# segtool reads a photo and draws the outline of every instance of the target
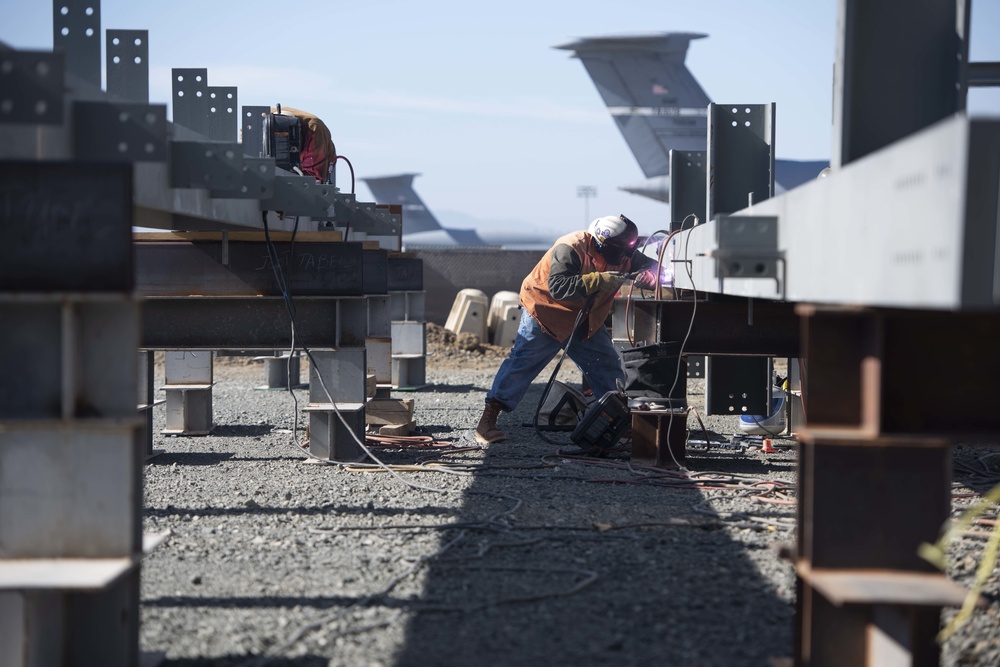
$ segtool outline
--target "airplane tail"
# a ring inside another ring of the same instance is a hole
[[[690,41],[708,36],[700,33],[679,33],[673,32],[587,38],[583,38],[554,48],[571,51],[584,65],[646,177],[662,176],[669,172],[669,150],[705,150],[707,131],[707,105],[711,101],[684,63]]]
[[[475,230],[447,228],[443,227],[413,188],[413,179],[420,174],[409,173],[389,176],[364,178],[360,179],[366,184],[378,204],[400,204],[403,208],[403,231],[404,241],[408,236],[411,241],[418,241],[434,245],[486,245]]]
[[[413,178],[420,174],[409,173],[383,177],[361,178],[371,191],[377,203],[382,204],[399,204],[403,206],[404,233],[414,233],[442,229],[440,223],[425,205],[413,188]]]

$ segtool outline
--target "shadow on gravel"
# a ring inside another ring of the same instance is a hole
[[[463,393],[468,393],[476,391],[483,392],[483,387],[470,384],[453,385],[433,384],[422,388],[420,393],[440,393],[444,394]]]
[[[325,516],[348,515],[366,515],[395,517],[422,516],[452,517],[462,515],[461,511],[445,507],[402,508],[333,505],[305,506],[296,504],[286,507],[264,506],[254,504],[250,506],[236,507],[201,507],[193,508],[168,505],[164,508],[159,508],[147,506],[144,511],[146,516],[165,518],[185,515],[195,517],[261,515],[316,515]]]
[[[215,424],[212,429],[212,435],[219,437],[250,437],[267,435],[273,431],[274,426],[267,424],[250,425],[232,424],[221,425]]]
[[[227,462],[234,463],[257,462],[295,461],[300,461],[302,457],[291,454],[282,456],[257,457],[243,456],[233,452],[164,452],[146,461],[147,465],[188,465],[199,466],[206,465],[215,465]]]
[[[783,572],[767,546],[771,540],[748,528],[735,540],[721,518],[697,512],[694,507],[704,504],[701,491],[636,483],[626,468],[561,460],[557,466],[530,476],[508,474],[502,466],[476,477],[466,491],[459,519],[469,530],[443,532],[439,543],[446,549],[428,563],[419,605],[412,607],[405,643],[392,664],[396,667],[487,665],[498,667],[629,665],[768,666],[771,659],[792,654],[793,607],[778,595],[776,579],[762,578],[757,565]],[[536,383],[516,411],[500,420],[508,440],[490,446],[487,462],[500,465],[511,459],[552,454],[557,447],[544,441],[531,429],[517,426],[530,420],[544,384]],[[767,467],[734,454],[688,461],[690,469],[767,473]]]
[[[268,596],[233,597],[167,596],[143,600],[143,606],[152,607],[177,608],[178,607],[236,609],[276,609],[280,608],[291,609],[300,606],[319,610],[357,605],[362,608],[369,607],[412,609],[415,603],[410,600],[381,600],[373,603],[368,596]]]
[[[146,465],[191,465],[196,466],[211,465],[215,465],[233,458],[233,454],[228,452],[178,452],[176,453],[164,452],[148,460]]]
[[[771,460],[763,461],[747,458],[739,453],[718,452],[709,450],[709,452],[696,452],[689,455],[689,468],[701,472],[717,472],[727,474],[739,474],[758,475],[764,477],[775,472],[787,472],[794,471],[797,465],[795,461],[775,461]]]
[[[233,655],[208,659],[203,658],[166,659],[156,664],[162,667],[234,667],[245,664],[249,661],[253,661],[255,657],[246,655],[238,656]],[[268,667],[329,667],[329,658],[316,655],[307,655],[294,658],[277,658],[269,659],[266,663]]]

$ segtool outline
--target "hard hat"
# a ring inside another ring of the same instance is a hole
[[[587,230],[592,237],[599,254],[611,264],[619,264],[630,255],[635,246],[638,239],[638,230],[635,224],[624,215],[617,216],[606,216],[598,218],[591,222]]]

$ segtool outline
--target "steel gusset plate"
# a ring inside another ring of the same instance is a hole
[[[399,233],[399,220],[386,210],[377,208],[374,203],[357,202],[352,195],[349,200],[343,195],[339,195],[335,205],[335,215],[334,219],[338,225],[350,225],[351,230],[362,232],[372,235],[395,235]]]
[[[734,216],[722,215],[716,219],[716,236],[717,248],[713,254],[717,260],[715,277],[766,278],[775,278],[778,274],[778,221],[776,216]]]
[[[149,43],[147,30],[115,30],[107,29],[106,51],[107,93],[129,102],[144,104],[149,103]]]
[[[53,51],[61,51],[67,55],[66,65],[69,72],[99,88],[101,84],[101,19],[100,2],[93,0],[60,0],[52,3]]]
[[[706,221],[706,211],[707,155],[705,151],[685,151],[672,149],[669,154],[670,165],[669,174],[672,217],[671,230],[686,229]]]
[[[240,141],[243,147],[244,154],[251,157],[259,157],[264,155],[263,140],[264,117],[271,111],[269,106],[243,106],[241,112],[241,120]]]
[[[238,190],[242,182],[243,166],[242,150],[238,143],[228,142],[191,142],[171,141],[169,145],[170,185],[174,188],[199,188],[217,190]]]
[[[208,135],[210,139],[217,141],[230,141],[234,142],[238,140],[238,114],[237,110],[238,96],[237,87],[229,86],[211,86],[207,88],[208,108]]]
[[[665,301],[658,304],[660,341],[686,340],[685,354],[724,354],[761,355],[794,358],[800,356],[800,321],[791,303],[741,299],[733,301],[698,301],[696,312],[692,301]],[[695,319],[688,337],[687,331],[693,313]]]
[[[229,241],[226,246],[220,241],[197,241],[190,243],[176,243],[141,242],[135,244],[137,291],[148,296],[181,296],[191,294],[210,296],[281,296],[281,290],[277,284],[267,246],[264,242]],[[378,257],[364,252],[362,243],[288,242],[274,242],[274,246],[288,291],[293,296],[361,296],[367,271],[364,265],[370,258],[377,261]],[[222,263],[224,251],[227,264]]]
[[[173,68],[172,76],[173,122],[205,136],[209,136],[208,101],[208,79],[207,68]]]
[[[288,348],[291,344],[291,322],[283,297],[226,298],[222,297],[190,297],[186,298],[149,298],[143,303],[140,347],[148,349],[206,349],[271,350]],[[337,346],[338,322],[336,298],[300,297],[295,299],[296,344],[315,348],[333,348]]]
[[[166,106],[132,103],[106,102],[74,102],[72,106],[74,145],[74,152],[77,158],[100,161],[129,162],[145,161],[162,162],[167,159],[167,133]]]
[[[336,191],[333,185],[317,184],[312,176],[294,176],[276,175],[273,198],[261,200],[261,210],[282,212],[287,215],[301,215],[316,219],[325,219],[333,217]]]
[[[57,125],[63,123],[63,91],[65,83],[65,54],[35,51],[0,51],[0,122]]]
[[[243,155],[240,178],[236,187],[229,189],[213,188],[209,195],[214,198],[263,199],[273,197],[275,178],[275,163],[273,158],[254,158]]]

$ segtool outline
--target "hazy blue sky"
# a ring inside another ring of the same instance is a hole
[[[359,177],[418,171],[415,188],[445,225],[463,219],[458,213],[511,226],[522,224],[559,234],[583,226],[585,202],[576,195],[578,185],[596,185],[599,195],[589,202],[590,216],[625,212],[647,233],[667,225],[670,207],[616,189],[644,177],[580,62],[554,47],[578,37],[653,31],[704,32],[710,37],[692,42],[686,62],[712,100],[723,103],[777,103],[777,157],[827,159],[830,154],[831,83],[837,0],[512,0],[490,3],[444,0],[364,0],[285,3],[255,0],[103,0],[101,28],[150,30],[151,102],[169,104],[171,67],[208,67],[209,85],[238,86],[240,105],[282,104],[317,113],[330,126],[338,151],[350,159]],[[16,48],[51,49],[52,6],[47,0],[0,0],[0,40]],[[1000,0],[974,0],[971,59],[1000,61]],[[973,108],[1000,115],[1000,94],[979,92]],[[339,169],[338,186],[349,187],[345,169]],[[366,186],[358,183],[359,198],[372,200]]]

